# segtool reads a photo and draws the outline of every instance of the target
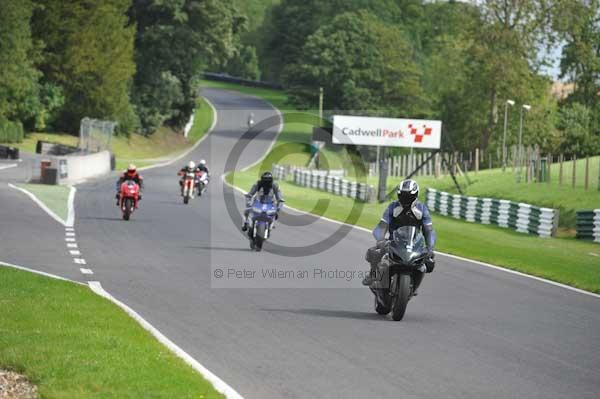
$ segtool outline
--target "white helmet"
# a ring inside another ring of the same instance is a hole
[[[419,186],[417,182],[411,179],[408,179],[401,182],[397,187],[397,192],[398,199],[402,206],[405,207],[412,206],[417,199],[419,194]]]
[[[206,164],[206,160],[203,159],[199,161],[199,165],[205,165]]]
[[[187,166],[189,170],[190,169],[195,169],[196,165],[193,161],[190,161]]]

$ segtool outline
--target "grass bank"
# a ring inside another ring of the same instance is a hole
[[[130,137],[117,136],[113,137],[111,142],[112,150],[116,158],[116,166],[117,170],[125,169],[129,163],[134,163],[139,167],[147,166],[173,157],[183,152],[205,135],[213,121],[213,114],[212,109],[205,99],[200,97],[197,102],[197,106],[193,125],[187,138],[167,127],[161,127],[153,134],[148,137],[133,133]],[[78,145],[78,137],[66,134],[56,133],[29,133],[22,143],[10,144],[25,152],[35,153],[37,140],[49,141],[74,146]]]
[[[498,227],[474,224],[434,214],[434,222],[438,237],[437,250],[509,268],[594,292],[600,292],[600,245],[569,238],[558,238],[544,239],[515,232]],[[332,195],[321,191],[298,187],[288,182],[280,182],[287,205],[333,219],[347,222],[370,229],[379,221],[385,206],[381,204],[356,204],[351,199]],[[309,158],[309,145],[312,127],[292,122],[284,115],[284,128],[276,144],[264,161],[249,170],[230,173],[226,178],[229,183],[247,190],[264,170],[269,170],[273,162],[305,165]],[[481,172],[475,179],[470,195],[494,196],[513,190],[509,185],[510,176],[505,175],[505,181],[492,174],[492,179],[486,179],[485,172]],[[260,97],[268,101],[274,99],[285,108],[286,104],[284,93],[277,91],[244,87],[231,84],[208,82],[206,86],[235,90]],[[523,184],[518,187],[525,191],[522,197],[512,199],[535,203],[534,199],[547,197],[546,191],[533,184],[527,185]],[[323,154],[332,167],[349,164],[349,158],[344,151],[330,150]],[[449,190],[450,179],[433,179],[419,178],[424,188],[428,186]],[[569,196],[568,190],[559,186],[555,204],[559,204]],[[505,191],[492,191],[503,184],[509,187]],[[578,203],[578,195],[572,195],[569,204]],[[585,201],[594,201],[594,193],[588,193]],[[586,206],[592,203],[583,201],[578,206]],[[390,186],[398,182],[390,180]]]
[[[163,346],[126,314],[108,301],[96,295],[86,287],[0,266],[0,300],[2,311],[0,315],[0,367],[24,374],[39,387],[41,398],[72,399],[100,398],[104,399],[141,398],[222,398],[208,382]]]
[[[58,185],[30,184],[18,184],[17,186],[26,190],[33,194],[51,210],[64,221],[66,221],[68,216],[68,199],[70,191],[70,187]]]

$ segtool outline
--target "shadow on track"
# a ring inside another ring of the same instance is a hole
[[[334,318],[359,319],[366,320],[385,320],[385,317],[382,316],[375,313],[350,311],[336,310],[312,309],[311,308],[305,309],[280,309],[262,308],[261,311],[272,312],[282,312],[296,314],[315,316]]]

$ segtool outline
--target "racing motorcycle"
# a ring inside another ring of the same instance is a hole
[[[188,204],[190,199],[194,198],[194,192],[196,184],[196,171],[187,171],[183,173],[183,178],[182,195],[184,204]]]
[[[196,179],[197,183],[196,182],[197,190],[197,194],[199,198],[202,195],[205,190],[207,185],[208,185],[208,175],[207,173],[203,171],[199,171],[196,175]]]
[[[278,211],[271,198],[267,196],[263,196],[256,199],[253,204],[249,214],[250,220],[249,239],[250,237],[250,248],[256,251],[261,251],[264,242],[269,238],[276,215]]]
[[[119,205],[122,211],[122,216],[124,220],[128,221],[131,215],[138,206],[139,194],[140,190],[139,185],[135,181],[131,180],[126,180],[121,184],[120,188]]]
[[[398,321],[402,320],[406,310],[407,305],[415,290],[414,283],[414,274],[426,271],[425,261],[428,253],[425,239],[420,230],[414,226],[404,226],[395,230],[392,234],[388,245],[387,252],[379,263],[373,283],[370,287],[375,297],[375,309],[378,314],[386,315],[391,312],[393,320]]]

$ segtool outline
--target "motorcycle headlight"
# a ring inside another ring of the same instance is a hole
[[[253,212],[258,213],[262,213],[262,208],[258,207],[254,207],[252,208]]]

